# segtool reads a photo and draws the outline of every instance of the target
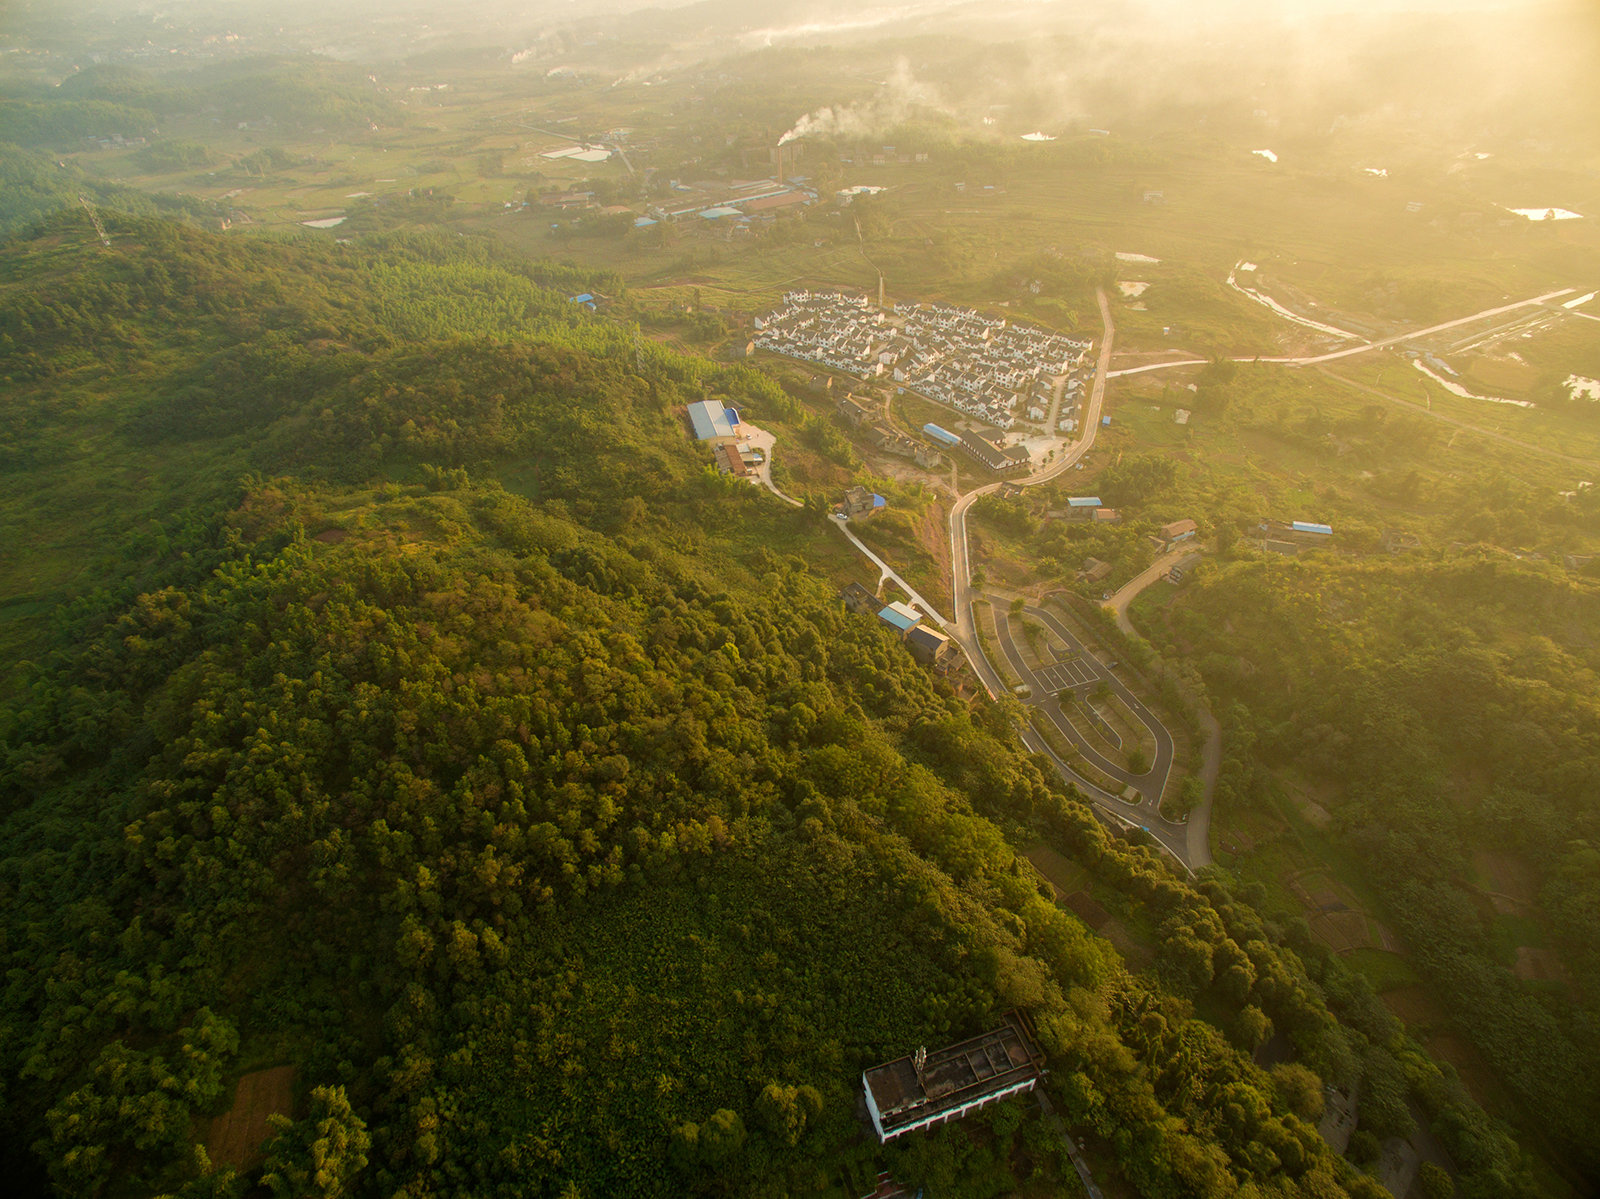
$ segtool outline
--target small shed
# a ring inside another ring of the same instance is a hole
[[[844,587],[840,594],[848,610],[857,614],[869,614],[878,608],[877,597],[860,583],[853,581]]]

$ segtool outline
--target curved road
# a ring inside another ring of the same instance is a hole
[[[1111,611],[1120,630],[1130,636],[1137,634],[1127,615],[1127,610],[1133,599],[1144,590],[1173,569],[1186,567],[1202,556],[1197,548],[1174,550],[1160,557],[1140,574],[1128,582],[1107,600],[1102,606]]]
[[[1575,292],[1576,288],[1565,288],[1547,294],[1490,309],[1425,328],[1318,355],[1291,357],[1275,357],[1255,356],[1232,358],[1235,363],[1250,363],[1257,362],[1297,366],[1316,365],[1390,347],[1524,308],[1543,305]],[[1110,373],[1113,378],[1184,366],[1205,365],[1206,359],[1184,359],[1170,362],[1148,364]]]
[[[993,483],[962,495],[953,507],[950,515],[953,604],[955,612],[955,636],[971,660],[982,656],[971,617],[971,568],[966,519],[967,511],[978,499],[999,489],[1001,483]],[[1081,434],[1077,442],[1063,449],[1057,461],[1020,481],[1020,486],[1032,486],[1055,478],[1077,464],[1092,448],[1099,426],[1115,331],[1108,300],[1101,289],[1097,296],[1103,323],[1103,338]]]
[[[1188,855],[1184,860],[1193,867],[1210,863],[1209,824],[1211,801],[1220,772],[1222,745],[1220,725],[1207,707],[1193,699],[1181,682],[1176,685],[1194,709],[1205,738],[1199,774],[1203,790],[1203,800],[1189,815],[1187,826]],[[1112,611],[1119,629],[1130,638],[1138,635],[1128,615],[1129,605],[1138,594],[1174,567],[1186,567],[1200,558],[1201,550],[1190,551],[1176,550],[1164,556],[1145,571],[1118,590],[1104,606]]]
[[[1150,770],[1136,776],[1119,763],[1105,757],[1066,717],[1059,700],[1022,659],[1011,635],[1007,610],[995,608],[996,629],[1002,650],[1015,674],[1031,689],[1026,703],[1038,709],[1099,771],[1140,794],[1137,803],[1114,796],[1115,814],[1146,829],[1161,845],[1187,866],[1189,857],[1188,830],[1183,824],[1167,821],[1159,812],[1160,799],[1167,785],[1174,758],[1174,743],[1170,733],[1113,671],[1093,657],[1071,631],[1046,609],[1026,605],[1024,613],[1063,641],[1092,678],[1072,688],[1084,697],[1103,682],[1150,731],[1157,745]]]
[[[1074,773],[1028,725],[1022,729],[1024,743],[1053,761],[1060,773],[1104,811],[1123,824],[1144,828],[1189,871],[1211,864],[1207,830],[1215,773],[1202,771],[1206,797],[1186,827],[1163,819],[1158,808],[1172,762],[1172,737],[1162,725],[1122,683],[1105,672],[1112,687],[1156,735],[1158,749],[1156,766],[1149,775],[1136,778],[1081,743],[1086,755],[1109,776],[1138,787],[1142,801],[1137,806],[1109,794]],[[954,626],[945,629],[959,643],[978,676],[993,697],[1007,690],[984,653],[972,614],[971,562],[966,517],[973,503],[1002,486],[996,482],[962,495],[951,510],[950,523]],[[1093,447],[1100,421],[1116,330],[1107,297],[1101,289],[1096,294],[1103,322],[1103,335],[1080,437],[1051,464],[1018,482],[1022,486],[1036,485],[1053,479],[1073,468]],[[1030,686],[1036,701],[1049,696],[1032,672],[1020,663],[1010,642],[1008,618],[996,607],[996,626],[1004,652]],[[1078,745],[1082,738],[1059,711],[1059,704],[1050,696],[1045,714]],[[1038,615],[1071,646],[1079,641],[1040,609],[1026,609]]]

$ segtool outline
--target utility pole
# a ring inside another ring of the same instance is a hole
[[[102,243],[104,249],[109,250],[111,246],[111,242],[101,221],[94,207],[85,195],[80,194],[79,199],[81,204],[85,209]]]

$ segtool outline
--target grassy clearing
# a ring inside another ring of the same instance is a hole
[[[1121,795],[1125,785],[1112,778],[1086,759],[1076,746],[1036,707],[1029,707],[1029,721],[1032,726],[1061,761],[1090,784],[1111,795]]]
[[[975,599],[972,603],[975,627],[984,654],[1007,689],[1013,692],[1023,684],[1012,669],[1008,660],[999,650],[992,606],[987,600]]]

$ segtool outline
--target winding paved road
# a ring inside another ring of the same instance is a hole
[[[1187,824],[1187,854],[1183,859],[1193,868],[1210,864],[1209,828],[1212,800],[1219,775],[1222,755],[1222,741],[1220,724],[1206,707],[1191,696],[1185,685],[1178,681],[1177,687],[1194,709],[1204,737],[1199,777],[1203,790],[1203,801],[1190,813]],[[1112,611],[1119,629],[1129,637],[1139,636],[1127,613],[1132,600],[1147,587],[1175,567],[1187,567],[1201,556],[1201,551],[1174,550],[1160,559],[1144,572],[1118,590],[1104,606]]]
[[[1118,679],[1110,678],[1110,685],[1155,733],[1158,746],[1157,763],[1148,776],[1136,779],[1121,767],[1085,753],[1109,776],[1139,787],[1142,801],[1134,806],[1074,773],[1030,726],[1024,725],[1021,736],[1029,748],[1054,762],[1059,772],[1103,811],[1121,823],[1144,828],[1189,871],[1211,863],[1208,840],[1209,810],[1217,773],[1202,771],[1205,798],[1186,826],[1167,821],[1159,815],[1159,803],[1172,763],[1172,738],[1166,729]],[[954,625],[945,629],[960,644],[980,681],[993,697],[1008,690],[983,651],[972,612],[971,562],[966,516],[973,503],[1002,486],[997,482],[962,495],[951,510],[950,523]],[[1064,448],[1053,463],[1018,482],[1025,487],[1047,482],[1073,468],[1092,449],[1099,428],[1116,329],[1107,297],[1102,289],[1097,294],[1104,331],[1079,440]],[[1018,669],[1017,676],[1029,681],[1035,701],[1049,696],[1033,673],[1022,666],[1010,641],[1008,620],[996,605],[996,624],[1003,652]],[[1058,702],[1049,697],[1045,715],[1078,745],[1082,738],[1060,712]],[[1026,611],[1048,617],[1046,623],[1072,646],[1080,643],[1051,617],[1035,608]]]
[[[1141,592],[1175,568],[1184,568],[1198,560],[1201,555],[1197,548],[1173,550],[1157,559],[1143,572],[1127,583],[1114,594],[1102,606],[1111,611],[1119,628],[1130,637],[1137,634],[1127,615],[1129,605]]]
[[[1077,702],[1086,702],[1089,693],[1104,683],[1152,734],[1156,747],[1152,766],[1142,774],[1133,774],[1124,765],[1104,756],[1066,716],[1057,697],[1023,661],[1011,635],[1008,611],[995,607],[996,630],[1003,650],[1014,673],[1031,688],[1026,703],[1038,709],[1097,770],[1138,793],[1138,802],[1111,796],[1112,813],[1147,830],[1167,851],[1190,868],[1209,863],[1209,857],[1198,863],[1191,862],[1188,829],[1181,823],[1166,820],[1158,810],[1174,762],[1174,742],[1167,729],[1111,669],[1091,655],[1076,635],[1050,611],[1030,605],[1024,608],[1025,614],[1064,642],[1081,666],[1088,668],[1090,680],[1071,689],[1080,693]],[[1047,755],[1064,769],[1071,770],[1052,752]],[[1105,791],[1094,788],[1098,796],[1105,796]]]

